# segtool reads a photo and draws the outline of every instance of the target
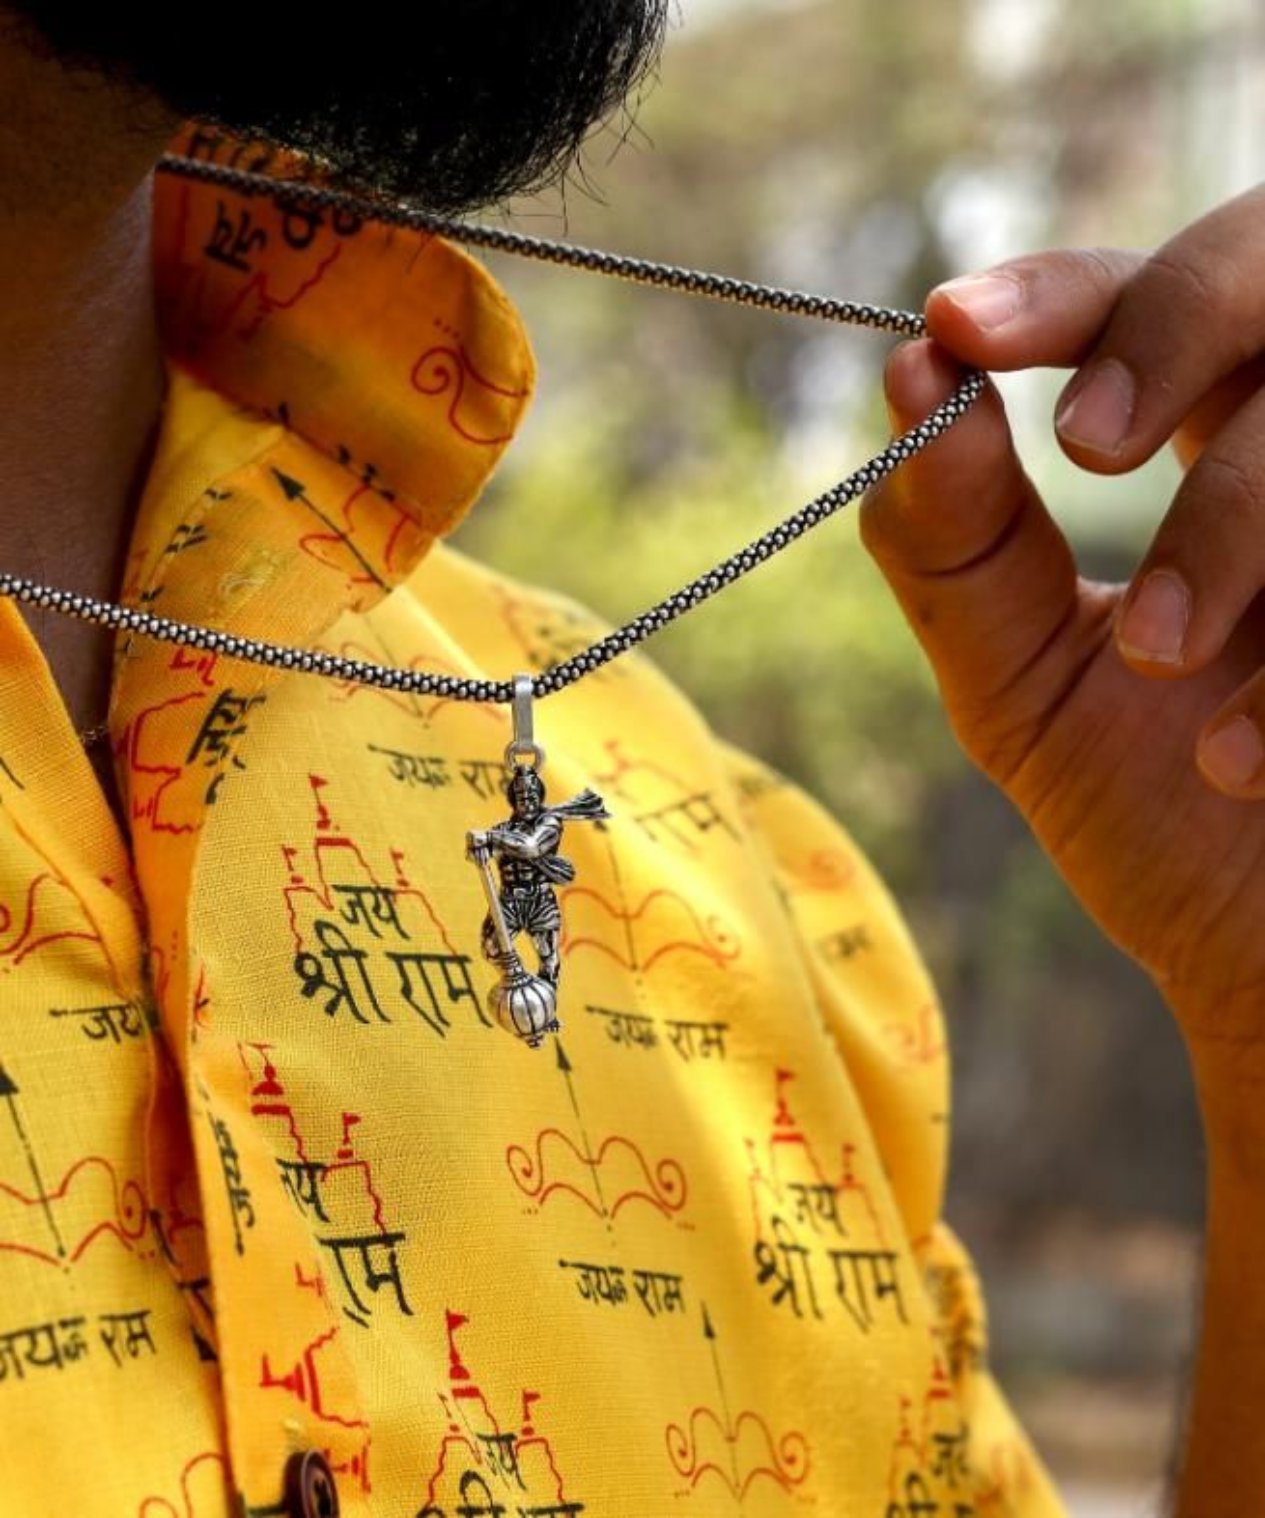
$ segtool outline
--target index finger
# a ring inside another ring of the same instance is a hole
[[[1124,290],[1146,262],[1146,253],[1113,249],[1063,249],[1017,258],[986,272],[952,280],[930,292],[925,308],[929,334],[958,358],[978,368],[1000,373],[1038,367],[1077,367],[1093,352]]]
[[[1257,189],[1233,200],[1192,225],[1151,256],[1096,252],[1049,254],[1001,266],[983,281],[956,282],[935,292],[928,303],[928,327],[939,340],[974,364],[995,369],[1066,364],[1080,367],[1060,402],[1057,428],[1066,451],[1078,463],[1099,473],[1120,473],[1139,466],[1172,437],[1190,412],[1223,380],[1254,358],[1265,345],[1265,284],[1258,275],[1265,244],[1265,191]],[[1008,311],[1006,291],[1014,294]]]

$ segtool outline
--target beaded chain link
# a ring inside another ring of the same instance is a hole
[[[887,332],[912,339],[925,333],[924,319],[915,313],[835,299],[549,240],[495,227],[437,217],[407,206],[373,199],[303,181],[286,180],[200,160],[167,155],[160,160],[161,171],[217,184],[250,196],[267,195],[287,210],[331,211],[358,220],[371,219],[448,238],[466,245],[738,305]],[[944,434],[969,411],[984,391],[986,376],[972,370],[953,393],[928,416],[847,477],[813,499],[771,529],[629,621],[559,663],[531,677],[533,696],[555,694],[625,653],[755,569],[865,493]],[[397,668],[320,651],[287,647],[169,618],[143,608],[124,607],[0,571],[0,596],[87,622],[281,670],[307,673],[393,691],[479,703],[510,704],[515,700],[515,681],[478,679]]]

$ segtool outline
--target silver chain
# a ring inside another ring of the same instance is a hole
[[[285,210],[301,213],[333,212],[355,224],[370,219],[428,232],[471,246],[731,303],[913,337],[925,335],[925,323],[920,315],[759,284],[539,238],[508,230],[436,217],[410,207],[198,160],[165,155],[158,165],[163,171],[224,186],[249,196],[269,195]],[[868,462],[749,544],[628,622],[532,678],[533,695],[554,694],[630,650],[739,579],[842,509],[945,433],[970,410],[985,388],[986,376],[972,370],[946,402]],[[406,670],[319,651],[293,648],[170,619],[144,609],[121,606],[0,572],[0,596],[111,628],[282,670],[313,674],[384,689],[472,702],[510,704],[516,695],[513,679],[498,681]]]

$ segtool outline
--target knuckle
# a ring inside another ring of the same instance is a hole
[[[950,729],[959,747],[972,765],[1004,791],[1009,792],[1030,751],[1029,737],[1025,731],[997,720],[995,715],[963,702],[948,702],[947,710]]]
[[[1127,286],[1129,280],[1136,275],[1140,262],[1139,257],[1114,250],[1091,247],[1080,249],[1069,256],[1075,275],[1095,287],[1103,289],[1110,293],[1117,293]]]
[[[1095,248],[1065,248],[1014,259],[1001,267],[1026,286],[1039,290],[1044,287],[1052,294],[1061,294],[1084,286],[1096,298],[1117,296],[1136,272],[1140,261],[1137,256],[1116,250]]]
[[[1265,471],[1250,467],[1232,455],[1225,453],[1210,452],[1204,454],[1188,476],[1182,492],[1187,501],[1212,501],[1216,504],[1219,529],[1225,520],[1251,522],[1254,526],[1259,513]]]
[[[1184,307],[1197,306],[1210,312],[1217,310],[1227,291],[1230,269],[1223,261],[1205,250],[1198,259],[1187,257],[1169,247],[1156,252],[1143,268],[1139,277],[1139,288],[1152,286],[1151,297]]]
[[[1238,365],[1254,353],[1254,326],[1246,317],[1242,292],[1231,261],[1204,247],[1196,258],[1171,249],[1160,249],[1144,266],[1126,296],[1136,336],[1143,334],[1147,349],[1168,350],[1174,360],[1184,354],[1183,367],[1189,366],[1194,350],[1188,339],[1192,331],[1212,336],[1221,364]],[[1171,383],[1174,375],[1160,371],[1154,376],[1158,381]]]

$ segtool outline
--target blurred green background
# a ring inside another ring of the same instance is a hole
[[[1202,1147],[1179,1042],[1153,989],[1086,921],[1004,802],[969,768],[948,732],[921,656],[858,543],[854,518],[835,521],[657,640],[651,650],[730,738],[762,755],[824,799],[871,853],[907,910],[947,1005],[956,1052],[956,1133],[950,1215],[977,1254],[990,1292],[998,1369],[1082,1518],[1151,1510],[1171,1452],[1191,1343],[1202,1197]],[[598,135],[567,190],[511,208],[518,228],[861,300],[916,308],[934,282],[1020,251],[1061,243],[1152,245],[1258,176],[1265,151],[1265,18],[1246,0],[683,0],[658,79],[635,112]],[[462,537],[463,546],[510,572],[563,589],[615,621],[636,612],[859,464],[887,438],[879,383],[887,340],[503,261],[493,262],[525,313],[541,358],[541,396],[523,439]],[[1003,385],[1026,459],[1093,576],[1125,579],[1171,496],[1177,471],[1166,459],[1123,481],[1091,480],[1058,456],[1048,424],[1061,377],[1048,374]]]

